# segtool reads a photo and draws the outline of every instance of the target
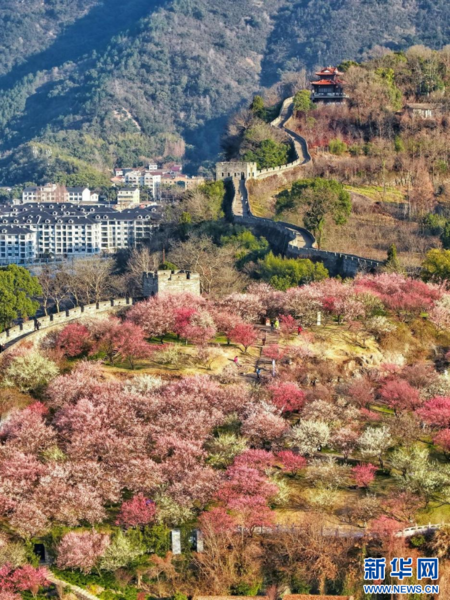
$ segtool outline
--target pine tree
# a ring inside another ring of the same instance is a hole
[[[395,244],[391,244],[388,250],[387,255],[387,259],[385,262],[385,270],[389,272],[400,272],[402,269],[398,258],[397,249]]]

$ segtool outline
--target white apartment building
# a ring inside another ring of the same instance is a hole
[[[24,228],[7,225],[0,225],[0,265],[17,264],[22,264],[32,262],[36,256],[36,232]]]
[[[118,190],[117,199],[117,204],[119,209],[126,207],[130,207],[138,205],[140,201],[140,192],[139,187],[125,187]]]
[[[12,262],[32,262],[38,258],[95,254],[102,252],[113,252],[119,249],[133,247],[150,238],[154,230],[158,228],[162,218],[155,206],[148,209],[134,208],[119,212],[109,207],[85,206],[70,204],[30,204],[17,206],[11,204],[0,209],[0,256],[0,264],[8,264]]]
[[[149,188],[151,192],[154,199],[158,199],[160,196],[161,179],[161,175],[150,171],[132,170],[124,173],[124,181],[126,185],[131,186],[143,187],[144,186]]]
[[[71,202],[77,203],[88,202],[93,201],[91,192],[90,192],[89,188],[85,187],[67,187],[66,201]]]
[[[51,203],[56,202],[72,202],[74,203],[91,202],[91,193],[88,187],[67,187],[56,184],[49,183],[44,186],[35,186],[23,188],[22,199],[23,203],[36,202],[47,202]]]

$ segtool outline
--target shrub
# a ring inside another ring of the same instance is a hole
[[[340,156],[346,152],[347,152],[348,148],[347,144],[342,140],[340,139],[334,139],[329,142],[329,152],[335,155]]]

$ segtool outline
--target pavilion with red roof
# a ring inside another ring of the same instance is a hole
[[[344,74],[337,69],[337,67],[325,67],[320,71],[315,73],[319,80],[312,82],[313,90],[311,98],[314,102],[333,103],[343,103],[348,97],[344,91],[345,82],[340,77]]]

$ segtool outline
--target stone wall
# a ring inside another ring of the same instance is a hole
[[[361,272],[367,272],[371,273],[376,271],[384,264],[383,262],[365,258],[354,255],[325,251],[314,248],[299,248],[289,244],[285,255],[296,258],[307,258],[313,261],[318,261],[322,262],[332,276],[354,277]]]
[[[284,166],[253,172],[256,167],[253,163],[238,162],[234,163],[217,163],[216,174],[218,179],[224,178],[230,180],[232,192],[231,209],[233,222],[247,226],[258,234],[266,237],[274,250],[289,257],[298,258],[307,258],[313,261],[321,261],[332,276],[354,277],[360,272],[374,272],[384,264],[382,262],[348,254],[324,251],[316,249],[316,240],[312,233],[303,228],[291,224],[253,216],[251,212],[247,183],[247,179],[261,179],[281,173],[309,163],[311,159],[306,140],[287,126],[292,116],[293,108],[293,98],[289,98],[284,101],[278,117],[270,124],[287,132],[293,142],[297,158],[292,162]],[[234,172],[232,168],[226,170],[228,165],[235,165]],[[251,175],[242,177],[247,172]]]
[[[187,292],[196,295],[200,295],[201,291],[200,284],[200,278],[199,274],[181,270],[179,271],[162,270],[155,272],[143,273],[143,296],[150,297],[160,293],[180,293]]]
[[[243,161],[230,161],[226,162],[222,162],[216,163],[216,181],[233,178],[242,179],[248,179],[256,177],[258,171],[256,163]]]
[[[105,312],[114,311],[127,306],[131,306],[133,301],[129,298],[119,298],[88,305],[81,307],[76,307],[69,310],[47,316],[41,317],[38,320],[40,327],[39,331],[35,330],[35,325],[34,320],[30,320],[21,324],[10,328],[0,333],[0,345],[10,344],[26,336],[35,335],[39,335],[42,331],[54,326],[67,323],[85,316],[93,315]]]

